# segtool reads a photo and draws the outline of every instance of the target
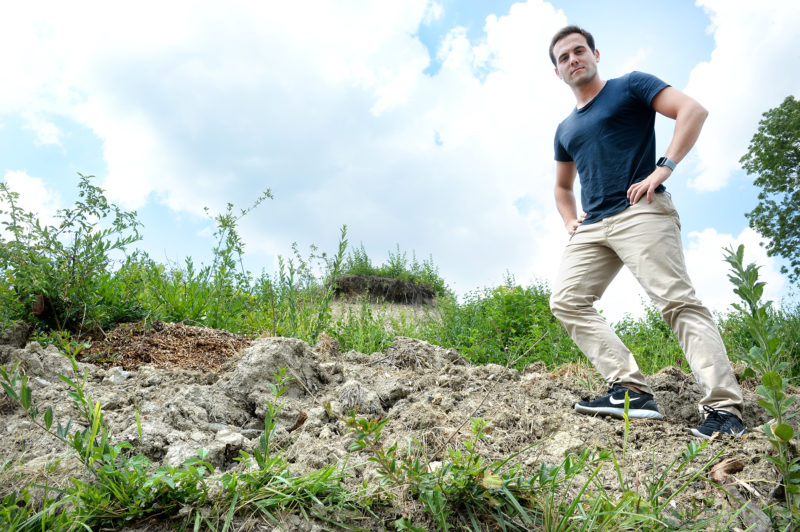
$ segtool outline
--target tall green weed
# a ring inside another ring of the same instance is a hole
[[[294,337],[315,343],[320,333],[330,326],[336,279],[342,274],[344,259],[348,243],[347,238],[347,227],[342,226],[336,253],[330,257],[326,252],[319,253],[317,246],[312,246],[308,257],[303,257],[296,244],[292,245],[293,256],[286,259],[279,257],[279,265],[277,273],[271,276],[265,272],[255,281],[254,292],[257,312],[252,315],[251,327],[268,332],[272,335]]]
[[[263,333],[300,338],[312,343],[330,323],[335,280],[341,273],[347,243],[346,226],[342,228],[337,251],[331,256],[312,245],[309,255],[304,258],[296,244],[292,244],[292,257],[278,256],[278,271],[271,275],[264,271],[257,279],[244,266],[244,244],[238,230],[240,220],[272,195],[268,189],[248,208],[235,212],[233,204],[228,204],[225,211],[212,217],[215,223],[215,239],[211,263],[197,265],[190,257],[185,259],[183,266],[159,264],[145,256],[140,257],[136,265],[142,282],[139,300],[148,317],[165,321],[190,323],[250,335]]]
[[[740,245],[737,250],[725,249],[725,259],[730,265],[729,279],[734,286],[734,291],[742,301],[734,305],[751,340],[751,348],[737,354],[747,365],[749,374],[760,378],[761,383],[756,390],[761,397],[758,402],[773,419],[761,426],[777,455],[764,457],[774,464],[780,473],[786,508],[772,507],[777,522],[783,522],[787,529],[797,529],[800,525],[800,457],[797,453],[794,427],[788,422],[798,414],[793,407],[797,398],[787,394],[787,382],[783,376],[791,365],[784,352],[785,339],[778,335],[771,317],[771,301],[762,301],[765,283],[759,280],[758,273],[759,267],[754,264],[744,265],[744,246]]]
[[[400,336],[418,338],[422,336],[421,331],[427,322],[434,318],[435,311],[431,310],[416,315],[403,309],[397,314],[390,311],[391,306],[371,304],[365,295],[358,307],[345,309],[330,326],[328,333],[338,340],[340,350],[345,351],[353,350],[363,353],[371,353],[383,351],[393,343],[395,337]]]
[[[765,324],[775,337],[779,337],[783,339],[782,353],[785,360],[792,361],[800,360],[800,302],[793,305],[785,305],[777,308],[772,305],[766,306]],[[748,352],[754,343],[754,339],[748,328],[746,317],[740,312],[734,310],[723,315],[720,319],[721,334],[729,352],[736,353]],[[790,364],[785,371],[784,376],[793,381],[800,379],[800,364]]]

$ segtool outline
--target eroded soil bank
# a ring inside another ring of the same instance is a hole
[[[489,422],[487,436],[476,443],[480,455],[494,461],[519,452],[514,461],[535,472],[543,462],[553,465],[586,448],[613,448],[621,456],[624,432],[622,421],[574,414],[572,404],[604,390],[590,370],[570,367],[554,373],[537,364],[522,372],[496,365],[469,366],[456,351],[401,337],[385,353],[340,353],[334,341],[324,336],[316,347],[290,338],[260,338],[249,343],[208,329],[162,324],[159,330],[132,329],[124,341],[129,357],[114,356],[115,347],[109,344],[84,358],[79,370],[88,372],[87,393],[102,404],[106,421],[116,437],[126,440],[156,463],[178,464],[203,447],[219,473],[246,466],[235,460],[240,450],[251,451],[262,432],[266,406],[275,399],[269,386],[280,367],[288,368],[288,391],[278,401],[282,408],[274,441],[297,475],[347,460],[353,490],[364,480],[378,486],[376,466],[362,453],[347,454],[354,437],[344,422],[355,408],[359,416],[388,418],[382,441],[424,455],[431,461],[447,460],[447,448],[459,448],[471,436],[469,419],[479,417]],[[632,420],[623,467],[634,489],[643,489],[647,482],[686,450],[687,428],[701,421],[695,405],[701,393],[690,375],[670,367],[650,378],[666,421]],[[71,476],[84,476],[80,463],[58,442],[35,427],[4,395],[0,400],[0,463],[8,462],[0,478],[0,498],[21,480],[66,484]],[[725,480],[732,492],[760,507],[775,486],[776,473],[764,456],[772,452],[756,428],[767,421],[749,382],[745,384],[747,402],[744,420],[752,433],[730,444],[725,440],[713,441],[704,454],[707,458],[722,450],[721,459],[740,464]],[[0,347],[0,363],[10,367],[17,363],[28,377],[39,405],[54,406],[54,419],[61,421],[77,417],[66,385],[56,375],[73,375],[69,361],[53,347],[18,346],[13,338]],[[392,523],[403,514],[412,516],[416,525],[432,527],[418,501],[399,495],[382,513],[382,519],[357,524],[370,530],[393,529]],[[716,511],[738,504],[705,481],[696,481],[675,499],[677,506],[705,505]],[[185,353],[169,363],[153,339],[157,333],[185,347]],[[286,515],[282,529],[322,530],[327,525]],[[620,489],[616,472],[610,467],[602,469],[599,479],[608,490]],[[136,362],[136,343],[153,354]],[[274,525],[261,520],[251,528],[271,530]],[[142,438],[136,428],[136,411],[141,415]],[[704,463],[701,459],[690,466],[698,469]]]

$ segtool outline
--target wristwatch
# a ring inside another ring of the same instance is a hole
[[[667,167],[672,171],[674,171],[677,164],[676,162],[666,157],[660,157],[655,165],[660,167],[663,166]]]

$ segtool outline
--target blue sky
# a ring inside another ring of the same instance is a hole
[[[681,214],[687,263],[702,299],[719,311],[732,301],[720,247],[745,243],[752,261],[762,264],[769,297],[779,299],[792,292],[776,261],[766,257],[743,214],[755,206],[757,192],[738,164],[762,113],[792,94],[799,96],[800,7],[792,0],[763,1],[637,2],[404,0],[392,2],[320,0],[305,2],[143,2],[138,4],[34,2],[5,7],[0,23],[0,44],[8,51],[0,59],[0,176],[44,217],[74,200],[77,172],[95,175],[112,200],[137,211],[145,227],[141,247],[159,261],[209,260],[211,227],[202,207],[219,211],[230,201],[243,208],[268,186],[276,196],[242,221],[249,269],[274,271],[277,255],[289,255],[292,242],[333,252],[341,225],[347,224],[352,244],[362,243],[376,263],[397,246],[424,259],[431,254],[443,277],[460,293],[501,283],[507,271],[522,283],[552,280],[567,236],[553,205],[552,133],[575,104],[570,91],[555,75],[546,52],[551,35],[568,22],[584,26],[596,36],[601,77],[610,78],[634,69],[653,73],[702,102],[711,113],[696,147],[666,184]],[[622,273],[600,305],[612,319],[639,312],[641,294],[631,276]],[[670,141],[672,122],[662,117],[656,125],[660,152]]]

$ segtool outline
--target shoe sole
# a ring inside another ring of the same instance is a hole
[[[701,432],[695,428],[690,428],[689,431],[694,436],[706,439],[710,439],[714,434],[719,434],[732,436],[737,438],[742,436],[746,433],[746,429],[736,434],[728,432],[729,433],[722,433],[716,432],[711,435],[707,435]]]
[[[624,409],[609,407],[587,407],[579,404],[575,404],[573,409],[579,413],[586,414],[608,416],[620,419],[624,419]],[[628,417],[631,418],[661,420],[665,418],[660,412],[651,410],[641,409],[628,409]]]
[[[689,428],[691,429],[688,429],[691,434],[697,437],[706,439],[710,439],[712,437],[701,432],[694,428]]]

